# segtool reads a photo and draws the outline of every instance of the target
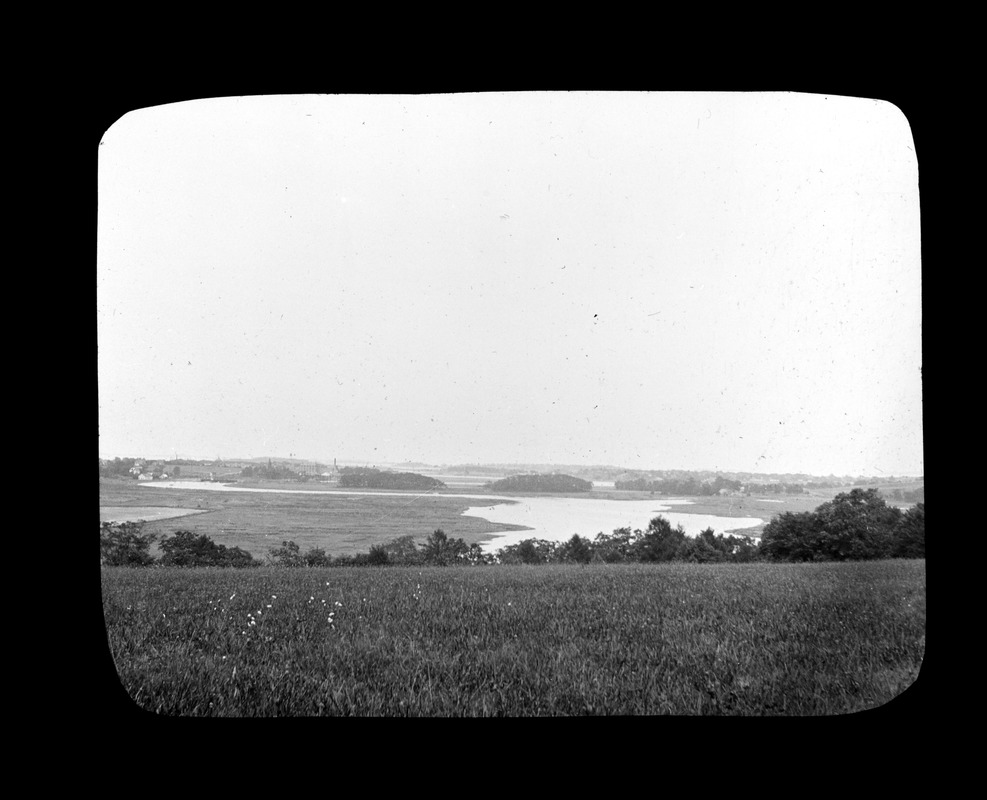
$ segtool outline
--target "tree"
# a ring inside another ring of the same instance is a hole
[[[412,535],[405,535],[385,543],[382,545],[388,555],[389,563],[408,565],[420,564],[424,561],[424,557]]]
[[[269,549],[268,559],[273,565],[287,567],[293,567],[306,566],[305,558],[301,555],[299,546],[294,541],[283,541],[281,547]]]
[[[759,547],[756,541],[752,537],[746,536],[740,536],[728,535],[723,538],[729,556],[729,560],[740,563],[747,563],[758,559],[759,555]]]
[[[820,520],[821,535],[816,547],[816,554],[836,560],[861,560],[888,557],[891,553],[893,531],[901,517],[900,509],[887,505],[877,489],[858,489],[839,494],[833,500],[819,506],[815,513]]]
[[[147,566],[153,563],[155,559],[150,553],[150,549],[157,537],[156,534],[143,534],[143,521],[118,523],[102,522],[100,526],[100,556],[101,564],[107,566]]]
[[[493,557],[485,552],[481,546],[475,542],[469,545],[464,559],[470,564],[475,566],[492,564]]]
[[[680,547],[687,539],[684,529],[680,524],[673,529],[670,522],[664,517],[659,515],[651,520],[646,531],[635,540],[633,547],[633,557],[637,560],[647,562],[666,562],[674,559]]]
[[[460,539],[451,539],[440,529],[436,529],[428,538],[422,552],[426,563],[434,565],[444,566],[465,560],[468,548],[464,540]]]
[[[722,552],[715,547],[708,538],[701,534],[693,538],[686,538],[679,546],[675,554],[675,559],[695,563],[711,563],[725,560]]]
[[[586,564],[590,562],[593,556],[592,546],[589,540],[578,535],[574,534],[560,549],[560,560],[567,562],[572,562]]]
[[[592,546],[594,556],[598,554],[605,563],[617,563],[635,559],[632,549],[633,542],[640,536],[640,531],[633,532],[628,526],[614,530],[612,534],[608,535],[601,532],[597,534],[593,541]]]
[[[527,539],[517,544],[516,549],[517,556],[520,562],[526,564],[532,564],[541,563],[542,559],[534,540],[532,539]]]
[[[856,488],[847,493],[841,493],[812,512],[784,512],[765,526],[760,548],[764,556],[772,560],[793,561],[828,560],[861,560],[892,557],[895,545],[895,533],[903,516],[899,509],[887,505],[877,489]]]
[[[783,512],[768,523],[763,530],[760,546],[761,553],[771,561],[812,561],[817,550],[820,526],[818,518],[813,512]]]
[[[919,503],[903,513],[892,533],[892,541],[891,556],[901,558],[925,558],[924,503]]]

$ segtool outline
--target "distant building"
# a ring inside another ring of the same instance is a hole
[[[153,475],[146,473],[140,473],[138,476],[138,480],[144,481],[148,481],[153,480]]]

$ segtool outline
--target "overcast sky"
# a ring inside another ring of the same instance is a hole
[[[921,282],[918,165],[907,119],[895,106],[879,100],[789,93],[519,93],[431,95],[283,96],[208,99],[133,110],[107,129],[99,148],[97,305],[100,456],[273,457],[385,462],[610,464],[634,468],[886,475],[922,475]]]

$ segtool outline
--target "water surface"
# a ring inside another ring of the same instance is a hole
[[[608,534],[619,528],[646,529],[651,519],[659,515],[669,520],[673,527],[681,524],[687,535],[695,536],[706,528],[711,528],[718,534],[762,525],[763,519],[751,517],[728,517],[706,514],[671,511],[667,501],[677,505],[688,505],[691,501],[676,499],[660,502],[653,500],[617,500],[598,498],[540,497],[522,498],[514,496],[514,504],[469,507],[463,514],[503,524],[523,525],[530,529],[493,534],[494,539],[481,545],[489,552],[531,538],[560,542],[568,540],[575,534],[591,539],[601,532]]]
[[[763,523],[763,519],[752,517],[733,517],[670,511],[671,506],[690,505],[691,501],[679,498],[632,500],[586,497],[533,496],[528,497],[457,493],[425,492],[417,495],[484,500],[488,502],[467,508],[462,514],[496,523],[525,526],[525,530],[490,534],[494,538],[480,545],[488,552],[531,538],[562,542],[576,534],[591,539],[601,532],[610,534],[617,528],[645,529],[651,519],[659,514],[669,520],[673,526],[682,525],[687,535],[694,536],[706,528],[722,533],[755,527]],[[140,484],[147,487],[226,492],[284,493],[331,495],[392,496],[413,497],[417,493],[410,491],[371,491],[340,489],[315,490],[262,488],[193,481],[157,481]]]

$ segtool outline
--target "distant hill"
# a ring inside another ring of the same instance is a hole
[[[884,476],[876,477],[845,475],[815,475],[807,473],[767,473],[719,470],[643,469],[637,469],[608,465],[528,464],[519,463],[477,463],[473,464],[448,464],[441,467],[446,474],[481,475],[495,476],[509,474],[546,473],[563,473],[592,481],[675,480],[693,480],[698,483],[715,481],[718,477],[743,483],[774,484],[801,484],[806,486],[831,487],[883,484],[897,484],[924,481],[923,476]]]
[[[446,488],[446,484],[437,479],[411,472],[400,472],[382,471],[374,468],[352,467],[343,467],[340,471],[339,488],[367,488],[401,490],[416,490],[423,491],[441,488]]]
[[[553,473],[551,474],[526,474],[510,476],[487,484],[489,488],[495,491],[530,492],[577,492],[590,491],[593,483],[565,474]]]

